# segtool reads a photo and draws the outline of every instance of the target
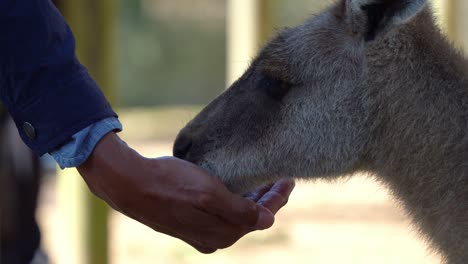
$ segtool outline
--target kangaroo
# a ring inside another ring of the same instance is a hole
[[[298,27],[283,30],[265,46],[242,77],[198,114],[179,134],[174,145],[174,155],[204,167],[219,177],[232,192],[242,193],[262,184],[284,178],[318,178],[333,179],[359,172],[369,173],[387,186],[404,205],[408,213],[434,248],[442,253],[446,263],[468,263],[468,77],[467,62],[460,51],[456,50],[443,35],[437,26],[429,5],[426,0],[342,0]]]

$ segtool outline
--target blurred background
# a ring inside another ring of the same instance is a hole
[[[177,132],[205,105],[224,90],[244,70],[255,53],[274,32],[285,27],[299,24],[334,1],[289,0],[65,0],[55,1],[75,32],[80,60],[86,65],[112,102],[125,127],[121,135],[135,149],[147,156],[171,155],[171,146]],[[323,182],[300,182],[287,207],[279,213],[276,225],[270,230],[250,234],[231,248],[204,257],[180,241],[157,233],[111,210],[91,196],[75,170],[58,171],[49,156],[40,160],[42,176],[36,217],[42,232],[42,248],[44,253],[38,263],[88,263],[92,264],[155,263],[179,264],[194,263],[396,263],[440,263],[440,257],[431,251],[413,228],[397,202],[392,199],[386,190],[371,179],[358,175],[351,180],[331,184]],[[467,3],[461,0],[434,1],[435,11],[445,32],[462,48],[466,45],[464,26],[468,21],[464,16]]]

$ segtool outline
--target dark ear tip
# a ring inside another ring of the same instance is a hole
[[[365,22],[366,32],[364,38],[366,42],[372,41],[389,31],[397,25],[406,23],[420,12],[427,4],[428,0],[356,0],[352,0],[355,15],[359,17],[362,24],[365,18],[367,21]]]
[[[379,1],[375,1],[375,2],[360,6],[361,10],[365,13],[367,20],[367,32],[365,36],[365,40],[366,42],[374,40],[379,32],[383,29],[384,26],[383,21],[387,18],[388,14],[391,10],[390,4],[385,2]]]

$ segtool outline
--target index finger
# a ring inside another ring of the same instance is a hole
[[[265,207],[270,210],[275,215],[283,206],[287,204],[289,197],[293,190],[295,186],[295,182],[291,180],[281,180],[274,184],[269,191],[264,194],[256,203]]]

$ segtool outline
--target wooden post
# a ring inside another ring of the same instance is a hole
[[[442,9],[443,7],[443,19],[447,35],[454,40],[456,39],[456,29],[457,19],[454,15],[455,8],[456,2],[458,0],[438,0],[442,2],[443,2]]]
[[[227,4],[227,85],[228,87],[243,74],[265,40],[270,37],[272,30],[272,16],[271,12],[273,3],[272,0],[228,0]]]
[[[91,194],[81,177],[75,169],[70,169],[60,172],[58,177],[59,199],[62,215],[66,218],[64,234],[65,238],[62,250],[66,252],[62,255],[67,259],[60,259],[58,263],[71,263],[104,264],[108,263],[108,214],[109,210],[106,204]],[[115,102],[113,90],[115,86],[113,76],[114,70],[113,51],[114,35],[115,1],[109,0],[81,0],[77,1],[69,0],[59,1],[63,14],[75,34],[77,46],[77,55],[82,64],[86,66],[105,94],[107,98],[111,103]]]
[[[259,30],[257,21],[258,7],[258,0],[228,0],[227,3],[227,54],[227,84],[228,88],[236,79],[238,79],[247,68],[257,49],[257,38],[259,34]]]
[[[274,12],[275,3],[278,2],[275,0],[259,0],[260,4],[258,21],[260,29],[259,36],[257,40],[258,43],[260,47],[262,46],[272,37],[274,28],[273,29],[275,13]]]
[[[455,1],[457,0],[434,0],[433,3],[434,10],[436,14],[439,21],[439,23],[443,31],[453,40],[455,40],[456,30],[455,25],[456,27],[456,20],[457,20],[454,16],[454,11]]]

